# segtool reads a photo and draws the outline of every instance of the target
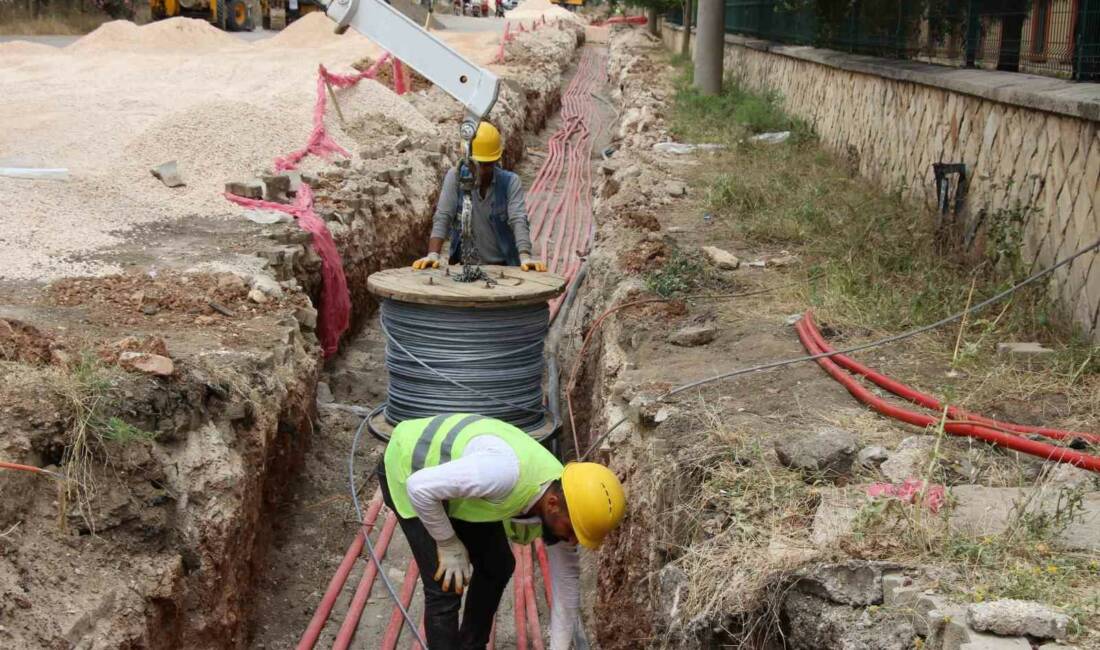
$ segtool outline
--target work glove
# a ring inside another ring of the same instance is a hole
[[[453,584],[455,593],[462,594],[472,575],[472,569],[467,550],[464,545],[455,535],[445,540],[437,542],[438,568],[434,576],[435,581],[440,582],[443,591],[450,591]]]
[[[547,272],[547,267],[543,262],[526,253],[520,253],[520,266],[521,270],[526,271]]]
[[[439,268],[440,264],[440,257],[439,253],[431,252],[427,256],[414,261],[411,267],[415,270],[420,270],[432,268],[432,269]]]

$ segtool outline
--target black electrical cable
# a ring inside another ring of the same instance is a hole
[[[549,309],[545,303],[518,307],[469,309],[386,300],[381,305],[380,326],[387,339],[386,358],[389,383],[385,417],[390,423],[454,412],[471,412],[502,420],[529,432],[542,426],[545,416],[543,401],[544,347],[549,325]]]

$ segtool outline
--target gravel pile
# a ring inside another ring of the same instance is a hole
[[[242,212],[220,196],[226,182],[247,179],[267,169],[275,157],[303,147],[310,133],[318,63],[338,73],[351,73],[353,62],[380,55],[380,48],[355,33],[333,36],[329,19],[317,13],[299,21],[277,37],[255,44],[244,43],[200,20],[172,19],[140,27],[121,21],[109,23],[65,49],[21,43],[5,44],[0,69],[0,114],[22,116],[0,130],[0,166],[66,167],[71,173],[67,182],[0,179],[0,195],[5,196],[5,227],[0,233],[0,279],[44,281],[72,275],[106,275],[124,270],[96,259],[98,252],[138,239],[135,227],[197,216],[239,219]],[[346,132],[332,109],[325,115],[330,134],[357,156],[371,123],[385,124],[387,133],[404,132],[429,138],[439,137],[435,126],[407,102],[376,82],[365,81],[354,88],[336,92],[347,123]],[[186,187],[168,188],[151,176],[149,168],[176,159]],[[307,171],[320,169],[324,163],[310,157],[302,167]]]

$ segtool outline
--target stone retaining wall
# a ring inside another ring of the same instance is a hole
[[[1022,260],[1039,270],[1100,238],[1100,145],[1096,128],[1100,115],[1100,87],[1022,74],[956,69],[851,55],[805,47],[790,47],[727,35],[725,68],[753,90],[778,92],[788,112],[807,121],[830,151],[849,156],[864,177],[934,206],[937,202],[932,163],[966,163],[969,185],[958,229],[966,243],[979,251],[992,224],[1019,230]],[[1076,324],[1100,343],[1100,254],[1091,253],[1056,271],[1049,285],[1052,294]],[[665,24],[661,33],[667,48],[678,53],[682,29]]]

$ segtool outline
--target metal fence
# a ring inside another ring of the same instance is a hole
[[[868,55],[915,60],[950,66],[1032,73],[1082,81],[1100,81],[1100,0],[725,0],[725,31],[790,44],[802,44]],[[678,22],[679,12],[669,14],[670,21]]]

